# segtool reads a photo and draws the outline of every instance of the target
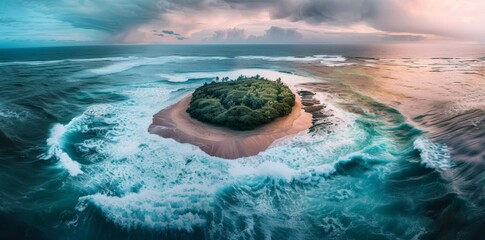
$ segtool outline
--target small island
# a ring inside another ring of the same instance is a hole
[[[289,114],[295,104],[295,96],[289,88],[279,79],[273,81],[257,76],[248,78],[242,76],[234,81],[228,81],[224,78],[224,82],[213,82],[197,88],[193,94],[190,104],[187,111],[191,117],[200,121],[220,126],[224,126],[236,130],[250,130],[270,122],[279,117],[285,116]]]
[[[182,143],[189,143],[198,147],[209,155],[216,156],[227,159],[233,159],[255,155],[266,149],[277,140],[306,130],[312,126],[312,114],[304,111],[299,94],[295,93],[279,79],[269,80],[259,76],[249,77],[242,76],[235,80],[225,78],[205,84],[197,89],[190,95],[185,97],[180,101],[162,110],[154,115],[152,123],[149,127],[148,132],[167,138],[171,138]]]

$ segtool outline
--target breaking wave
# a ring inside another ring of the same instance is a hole
[[[450,155],[446,145],[442,144],[434,143],[430,141],[424,137],[420,137],[413,142],[414,149],[419,150],[422,163],[426,167],[435,169],[439,171],[444,171],[450,169],[453,165],[450,159]]]

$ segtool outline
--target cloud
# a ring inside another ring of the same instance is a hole
[[[180,34],[173,32],[175,31],[167,30],[162,30],[163,33],[170,35],[179,36]]]
[[[264,35],[260,36],[251,36],[247,38],[248,42],[255,43],[295,43],[303,39],[303,35],[300,33],[295,29],[287,29],[279,27],[273,26],[267,30],[266,31]]]
[[[438,36],[462,39],[485,41],[485,29],[481,26],[485,19],[485,2],[480,0],[458,1],[436,0],[408,0],[404,1],[398,0],[283,0],[279,1],[275,0],[245,1],[241,0],[223,0],[235,9],[263,9],[270,14],[271,19],[282,19],[293,22],[304,22],[311,25],[325,24],[327,26],[340,26],[344,27],[362,23],[380,31],[392,33],[432,34]]]
[[[215,31],[212,36],[203,40],[203,42],[208,43],[239,44],[272,44],[295,43],[317,44],[320,43],[335,43],[335,42],[347,44],[385,42],[413,42],[425,40],[425,37],[421,35],[411,34],[399,34],[377,33],[339,32],[323,32],[315,33],[310,36],[305,36],[297,30],[292,28],[284,28],[272,26],[261,35],[249,35],[245,29],[235,28]]]
[[[87,0],[83,1],[59,0],[33,0],[25,1],[21,3],[28,8],[33,8],[41,12],[51,14],[55,14],[59,20],[67,22],[78,28],[82,28],[102,31],[112,34],[116,34],[138,26],[142,24],[156,19],[160,19],[163,13],[167,11],[166,6],[158,1],[150,0],[128,0],[106,1]]]
[[[215,31],[211,38],[205,39],[205,42],[212,43],[269,43],[267,44],[276,43],[294,43],[303,39],[303,35],[295,29],[290,29],[273,26],[266,30],[264,34],[259,36],[257,35],[248,35],[244,29],[235,29],[237,28]]]
[[[269,0],[253,1],[231,0],[223,0],[226,2],[233,8],[240,9],[266,9],[270,14],[272,19],[287,19],[291,21],[304,21],[308,23],[315,24],[326,22],[343,25],[358,22],[368,17],[373,13],[378,1],[374,0],[296,0]]]
[[[180,41],[188,39],[187,37],[182,36],[179,34],[171,30],[161,30],[162,33],[156,33],[159,31],[155,30],[151,30],[153,31],[155,36],[163,37],[167,36],[168,37],[170,36],[175,38],[176,40]]]
[[[407,34],[403,35],[391,34],[387,34],[382,36],[382,39],[386,41],[407,42],[420,41],[425,39],[426,38],[420,35],[413,35]]]
[[[215,43],[242,43],[246,41],[247,37],[246,30],[233,28],[233,29],[218,30],[213,33],[212,37],[209,37],[211,38],[205,40],[206,42]]]
[[[40,13],[36,8],[33,9],[27,8],[23,5],[21,0],[5,0],[0,2],[0,36],[0,47],[7,46],[14,46],[18,47],[27,46],[69,45],[96,44],[100,43],[99,39],[104,39],[109,35],[102,32],[87,29],[81,29],[74,27],[69,23],[59,20],[57,15],[49,14]]]
[[[199,40],[208,39],[214,42],[300,42],[306,38],[309,30],[319,32],[321,37],[332,31],[344,35],[351,32],[366,33],[373,33],[376,37],[385,41],[401,41],[421,40],[426,36],[485,42],[485,31],[482,26],[485,21],[485,1],[479,0],[456,1],[448,0],[278,0],[87,0],[80,1],[64,0],[6,0],[22,7],[10,12],[35,11],[78,29],[101,32],[98,36],[107,36],[108,41],[126,41],[127,37],[131,41],[160,41],[161,37],[152,33],[153,26],[162,27],[169,30],[161,30],[160,34],[175,36],[170,41],[184,40],[190,37],[192,41],[196,41],[192,34],[205,33]],[[8,24],[17,19],[7,15],[0,19],[0,23]],[[36,26],[34,19],[24,25]],[[227,30],[217,30],[221,25],[227,27]],[[26,17],[23,21],[29,21]]]

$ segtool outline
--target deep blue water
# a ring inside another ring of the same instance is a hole
[[[455,156],[449,147],[458,144],[440,136],[459,132],[465,128],[453,128],[439,115],[423,116],[412,121],[395,109],[340,83],[339,79],[305,73],[301,67],[316,65],[326,68],[358,67],[384,59],[415,59],[467,58],[454,65],[468,64],[483,70],[485,51],[474,46],[420,50],[425,47],[409,49],[395,46],[307,45],[202,45],[198,46],[98,46],[0,50],[0,239],[327,239],[479,239],[484,237],[485,201],[484,130],[480,128],[459,137],[475,143]],[[209,156],[196,147],[148,134],[147,129],[154,114],[177,101],[205,82],[213,81],[216,76],[236,77],[240,75],[260,74],[269,78],[280,77],[290,85],[312,82],[327,87],[315,96],[327,106],[327,123],[316,126],[310,131],[284,140],[259,155],[231,161]],[[421,121],[424,126],[447,128],[429,133],[412,123]],[[483,109],[479,106],[472,113],[474,119],[483,119]],[[449,121],[456,127],[470,122],[456,118]],[[469,164],[465,158],[478,157],[478,161]]]

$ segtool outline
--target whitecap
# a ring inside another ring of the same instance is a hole
[[[171,62],[188,61],[216,60],[221,60],[228,59],[225,57],[208,57],[186,56],[163,56],[159,57],[146,57],[130,59],[126,61],[121,62],[99,68],[93,69],[89,69],[88,71],[95,74],[101,75],[105,75],[123,72],[137,67],[153,65],[160,65]]]
[[[413,144],[415,149],[420,152],[421,162],[425,167],[431,168],[435,169],[439,171],[444,171],[449,169],[454,166],[450,159],[450,155],[447,146],[444,144],[433,143],[424,137],[420,137],[415,140]]]
[[[133,56],[129,56],[127,57],[114,57],[94,58],[72,59],[49,60],[41,61],[22,61],[4,62],[0,62],[0,66],[17,65],[29,65],[33,66],[40,65],[45,65],[62,63],[67,62],[86,62],[107,61],[125,61],[137,59],[138,58]]]
[[[292,180],[294,176],[296,171],[284,163],[267,161],[256,166],[242,165],[237,163],[233,164],[229,170],[230,174],[235,177],[248,176],[269,176],[273,178],[286,180],[288,183]]]
[[[199,79],[214,79],[217,77],[221,78],[227,77],[232,80],[236,79],[240,76],[252,77],[257,75],[271,80],[275,80],[279,78],[286,84],[290,86],[294,86],[301,83],[315,82],[316,80],[311,78],[289,73],[284,72],[280,72],[272,70],[262,69],[241,69],[232,71],[210,72],[203,72],[181,73],[168,74],[166,73],[159,74],[158,76],[166,79],[171,82],[185,82],[190,80]]]
[[[273,56],[275,57],[267,56],[239,56],[235,58],[237,59],[248,60],[262,60],[269,61],[290,62],[318,62],[322,61],[335,62],[342,62],[346,61],[346,58],[342,56],[338,55],[314,55],[312,56],[299,57],[291,56]]]
[[[93,204],[101,209],[101,210],[110,220],[126,229],[136,228],[140,227],[161,230],[170,229],[192,231],[194,227],[198,227],[203,226],[206,222],[205,213],[212,211],[212,193],[207,193],[206,186],[192,186],[177,190],[170,190],[162,192],[145,190],[138,193],[129,193],[121,197],[96,194],[79,198],[79,205],[84,205],[88,202]],[[78,207],[77,210],[83,210],[83,207]]]
[[[321,64],[328,67],[340,67],[356,65],[356,63],[335,63],[334,61],[330,61],[324,60],[326,61],[320,61]]]
[[[22,61],[6,62],[2,62],[1,61],[0,66],[19,65],[29,65],[33,66],[37,65],[54,64],[61,63],[65,61],[63,60],[50,60],[46,61]]]
[[[82,173],[81,166],[78,162],[72,160],[68,154],[62,150],[62,139],[67,130],[65,125],[60,124],[55,124],[50,131],[50,135],[46,142],[48,147],[47,153],[42,156],[43,159],[50,159],[54,157],[57,158],[64,168],[68,171],[71,176],[75,176]]]

